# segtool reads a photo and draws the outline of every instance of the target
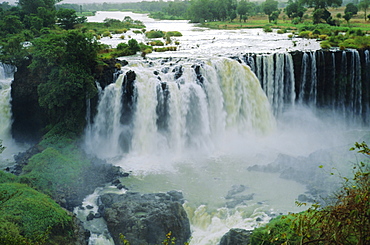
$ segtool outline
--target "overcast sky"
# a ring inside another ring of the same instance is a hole
[[[143,0],[63,0],[63,1],[59,3],[74,3],[78,4],[85,3],[102,3],[106,2],[108,3],[112,2],[117,3],[134,2],[138,2]],[[0,2],[9,2],[10,4],[14,4],[19,1],[17,0],[0,0]],[[151,1],[153,0],[149,0]]]

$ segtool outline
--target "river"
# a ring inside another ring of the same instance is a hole
[[[87,151],[131,172],[131,176],[122,180],[130,190],[146,193],[176,190],[182,191],[187,201],[184,205],[190,219],[192,228],[191,245],[216,245],[224,234],[231,228],[253,229],[266,223],[272,217],[281,213],[296,212],[305,209],[294,206],[297,197],[307,191],[306,186],[293,180],[280,178],[278,173],[272,173],[249,171],[248,168],[256,164],[265,166],[283,155],[299,158],[307,157],[318,151],[343,147],[347,150],[362,134],[362,128],[357,125],[347,125],[343,122],[317,115],[315,109],[295,102],[295,95],[287,95],[290,105],[278,97],[285,91],[269,84],[273,80],[288,80],[284,72],[278,75],[276,61],[270,53],[283,53],[282,60],[289,56],[288,51],[314,51],[320,48],[319,43],[313,40],[289,38],[288,34],[266,33],[260,29],[214,30],[196,26],[185,21],[153,20],[146,15],[127,12],[97,12],[95,16],[88,17],[88,21],[100,22],[107,18],[122,19],[126,16],[144,22],[147,30],[180,31],[184,36],[172,38],[180,43],[178,51],[148,54],[146,62],[138,55],[121,58],[129,61],[129,65],[122,68],[123,73],[130,70],[136,73],[135,92],[135,108],[129,121],[123,122],[121,114],[123,106],[120,102],[123,75],[105,89],[101,95],[97,115],[86,132],[85,145]],[[264,91],[252,70],[244,64],[227,58],[241,56],[248,53],[261,54],[266,72],[264,76]],[[245,187],[245,194],[253,194],[253,200],[245,200],[235,205],[230,204],[226,194],[239,186]],[[114,47],[119,43],[128,41],[120,39],[121,34],[114,34],[112,38],[104,37],[100,41]],[[125,34],[142,42],[148,41],[143,34],[134,34],[131,30]],[[100,235],[95,235],[90,244],[109,243]],[[314,168],[324,162],[319,158],[310,164]],[[286,67],[282,65],[280,69],[293,73],[292,65]],[[200,67],[199,75],[193,72],[196,66]],[[290,93],[294,93],[294,80],[291,84]],[[94,200],[96,193],[88,198]],[[337,165],[346,164],[338,161]]]

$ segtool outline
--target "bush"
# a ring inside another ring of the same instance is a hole
[[[125,43],[119,43],[117,46],[117,50],[123,50],[130,47],[129,46],[129,45]]]
[[[320,43],[320,47],[323,49],[330,49],[331,47],[330,43],[328,42],[330,41],[323,41]]]
[[[269,26],[265,26],[264,28],[263,26],[263,31],[267,33],[268,32],[272,32],[273,31],[271,27]]]
[[[170,32],[166,32],[166,36],[168,36],[173,37],[171,36],[179,37],[183,36],[181,32],[177,31],[168,31]]]
[[[47,240],[49,244],[68,244],[68,240],[72,237],[66,231],[68,227],[72,231],[72,218],[57,204],[47,196],[34,190],[26,185],[15,183],[4,183],[0,185],[0,201],[1,205],[0,214],[0,244],[44,244]],[[65,241],[61,242],[61,237]],[[56,239],[58,242],[52,241]],[[62,236],[57,238],[56,236]]]
[[[104,31],[102,34],[103,37],[111,37],[111,33],[108,31]]]
[[[319,39],[322,40],[326,40],[328,37],[328,35],[319,35]]]
[[[172,51],[176,51],[177,49],[177,47],[164,47],[162,48],[154,48],[154,51],[157,52],[161,52]]]
[[[310,38],[311,32],[312,31],[301,31],[298,36],[302,38]]]
[[[154,40],[156,41],[151,41],[149,44],[152,46],[164,46],[164,43],[163,42],[159,40]]]
[[[145,33],[145,34],[147,38],[161,38],[165,36],[165,33],[163,31],[157,30],[152,30]]]

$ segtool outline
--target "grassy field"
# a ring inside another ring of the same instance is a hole
[[[231,22],[230,21],[224,22],[213,22],[205,23],[204,26],[206,27],[218,29],[229,29],[252,28],[262,28],[268,25],[274,29],[287,29],[294,30],[298,29],[302,26],[309,24],[312,24],[312,17],[311,19],[313,9],[308,9],[303,19],[303,23],[296,25],[292,24],[290,19],[282,12],[279,17],[278,21],[274,23],[269,23],[266,15],[262,14],[255,16],[251,17],[245,22],[236,19]],[[363,11],[359,11],[357,15],[353,16],[348,26],[347,22],[342,18],[340,20],[340,25],[344,27],[359,28],[364,31],[370,34],[370,20],[365,21]],[[338,19],[336,16],[340,12],[343,17],[345,7],[338,8],[331,8],[327,9],[331,12],[333,18]]]

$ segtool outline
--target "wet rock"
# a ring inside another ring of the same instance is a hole
[[[234,208],[238,205],[242,204],[246,204],[243,202],[253,199],[254,193],[249,193],[248,195],[245,191],[247,190],[247,187],[243,185],[233,185],[231,189],[231,191],[230,189],[225,197],[226,201],[227,199],[226,206],[228,208]]]
[[[190,237],[190,224],[186,213],[182,205],[184,201],[182,193],[176,191],[172,191],[167,193],[142,194],[134,192],[131,192],[121,195],[110,193],[100,196],[98,202],[105,206],[103,218],[106,220],[108,229],[112,236],[116,244],[118,244],[119,238],[119,234],[124,234],[127,240],[132,244],[138,244],[149,245],[160,244],[165,238],[167,233],[171,231],[172,236],[176,238],[176,244],[184,244]]]
[[[304,194],[300,194],[298,197],[298,201],[303,202],[309,202],[313,203],[314,201],[315,200],[311,198]]]
[[[90,211],[86,218],[87,221],[90,221],[94,219],[95,217],[95,215],[93,211]]]
[[[250,237],[253,231],[235,228],[233,229],[231,229],[222,237],[220,242],[219,245],[246,245],[250,244]]]
[[[229,190],[226,197],[224,198],[229,199],[230,199],[234,197],[237,194],[243,192],[247,189],[246,186],[242,185],[233,185],[231,190]]]
[[[172,72],[176,73],[175,74],[174,76],[175,80],[179,78],[183,75],[183,69],[182,65],[178,65],[180,66],[176,66],[173,70]]]

